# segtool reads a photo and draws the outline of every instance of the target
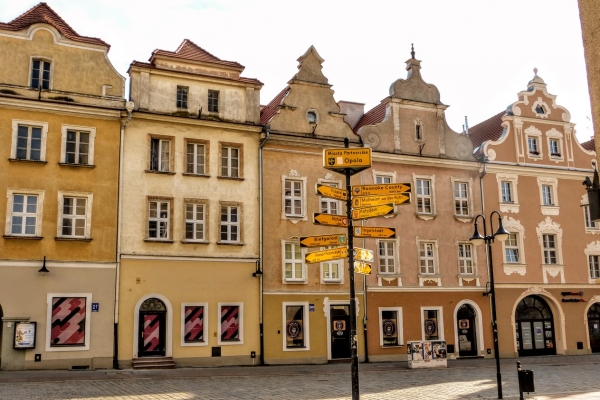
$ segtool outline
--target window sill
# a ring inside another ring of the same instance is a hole
[[[417,217],[427,221],[427,220],[431,220],[437,217],[437,214],[429,213],[415,213],[415,217],[416,215]]]
[[[307,283],[306,280],[298,280],[284,279],[284,284],[305,284]]]
[[[225,242],[220,241],[216,242],[217,245],[221,245],[238,246],[243,246],[246,244],[242,242]]]
[[[186,173],[182,173],[183,176],[199,177],[202,178],[210,178],[210,175],[202,174]]]
[[[59,236],[54,238],[57,241],[74,241],[91,242],[92,240],[92,238],[88,238],[70,237],[61,237]]]
[[[478,279],[480,276],[476,274],[457,274],[458,278],[467,279],[469,280]]]
[[[144,241],[146,242],[163,243],[174,243],[174,241],[172,240],[157,239],[149,238],[145,238]]]
[[[322,280],[321,284],[331,285],[332,284],[343,284],[343,281],[341,280]]]
[[[197,240],[181,240],[180,242],[183,244],[210,244],[210,242],[209,241]]]
[[[403,277],[403,274],[387,273],[378,273],[377,276],[379,278],[385,279],[394,278],[398,278]]]
[[[381,345],[382,350],[383,349],[390,348],[392,349],[397,348],[402,348],[405,346],[402,344],[400,345]]]
[[[440,274],[418,274],[418,277],[421,278],[425,279],[432,278],[440,278],[443,276]]]
[[[25,163],[42,164],[47,164],[47,161],[39,160],[21,159],[11,158],[7,159],[11,162],[21,162]]]
[[[149,170],[145,170],[146,173],[160,174],[169,175],[173,175],[177,174],[175,172],[167,171],[163,171]]]
[[[90,164],[85,164],[69,163],[59,162],[58,165],[60,166],[73,167],[90,168],[94,168],[97,166]]]
[[[220,176],[221,175],[217,176],[218,179],[222,179],[231,180],[242,181],[246,179],[242,177],[238,177]]]
[[[587,228],[586,226],[586,231],[585,229],[586,234],[590,234],[594,235],[596,234],[600,234],[600,229],[596,228]]]
[[[460,215],[456,215],[455,213],[454,218],[457,220],[461,222],[466,223],[470,222],[475,218],[472,216],[464,215],[466,216]]]
[[[543,215],[559,215],[560,207],[555,205],[542,205],[541,207],[541,211]]]
[[[34,236],[16,235],[3,235],[3,238],[8,239],[16,239],[35,240],[40,240],[44,238],[40,236]]]

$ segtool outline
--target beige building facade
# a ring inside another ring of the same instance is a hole
[[[111,368],[113,363],[113,325],[116,266],[119,141],[125,79],[117,73],[107,57],[109,45],[100,39],[79,35],[45,3],[41,3],[7,23],[0,23],[0,45],[3,55],[0,71],[0,132],[6,145],[1,148],[0,205],[4,225],[0,248],[0,316],[2,320],[0,366],[1,370],[71,368]]]

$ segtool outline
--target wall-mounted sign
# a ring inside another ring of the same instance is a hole
[[[13,349],[34,349],[36,344],[36,322],[16,322],[15,325]]]
[[[92,303],[92,312],[98,312],[99,310],[99,303]]]
[[[309,304],[309,312],[314,312],[315,310],[315,305],[313,304]]]

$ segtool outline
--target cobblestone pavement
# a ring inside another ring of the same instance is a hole
[[[325,399],[338,400],[351,398],[349,365],[339,365],[227,368],[193,368],[170,371],[99,371],[86,373],[63,371],[54,373],[50,371],[10,373],[0,372],[0,400],[34,399],[55,400],[77,399],[96,400],[233,399]],[[360,382],[361,400],[400,399],[496,399],[496,371],[493,363],[480,363],[466,364],[445,369],[429,369],[409,370],[401,363],[371,364],[361,365]],[[600,364],[595,363],[579,364],[541,365],[529,366],[534,370],[536,393],[525,397],[542,400],[553,399],[600,399]],[[504,365],[502,373],[504,399],[519,399],[516,368]]]

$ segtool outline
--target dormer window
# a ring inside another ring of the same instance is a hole
[[[209,90],[208,93],[208,111],[211,112],[218,113],[219,111],[219,91]]]
[[[31,87],[35,89],[43,89],[48,90],[50,85],[50,67],[51,63],[49,61],[39,60],[33,60],[32,64],[31,77]]]
[[[182,108],[187,109],[188,107],[188,87],[178,86],[177,87],[177,93],[176,104],[177,108]]]

